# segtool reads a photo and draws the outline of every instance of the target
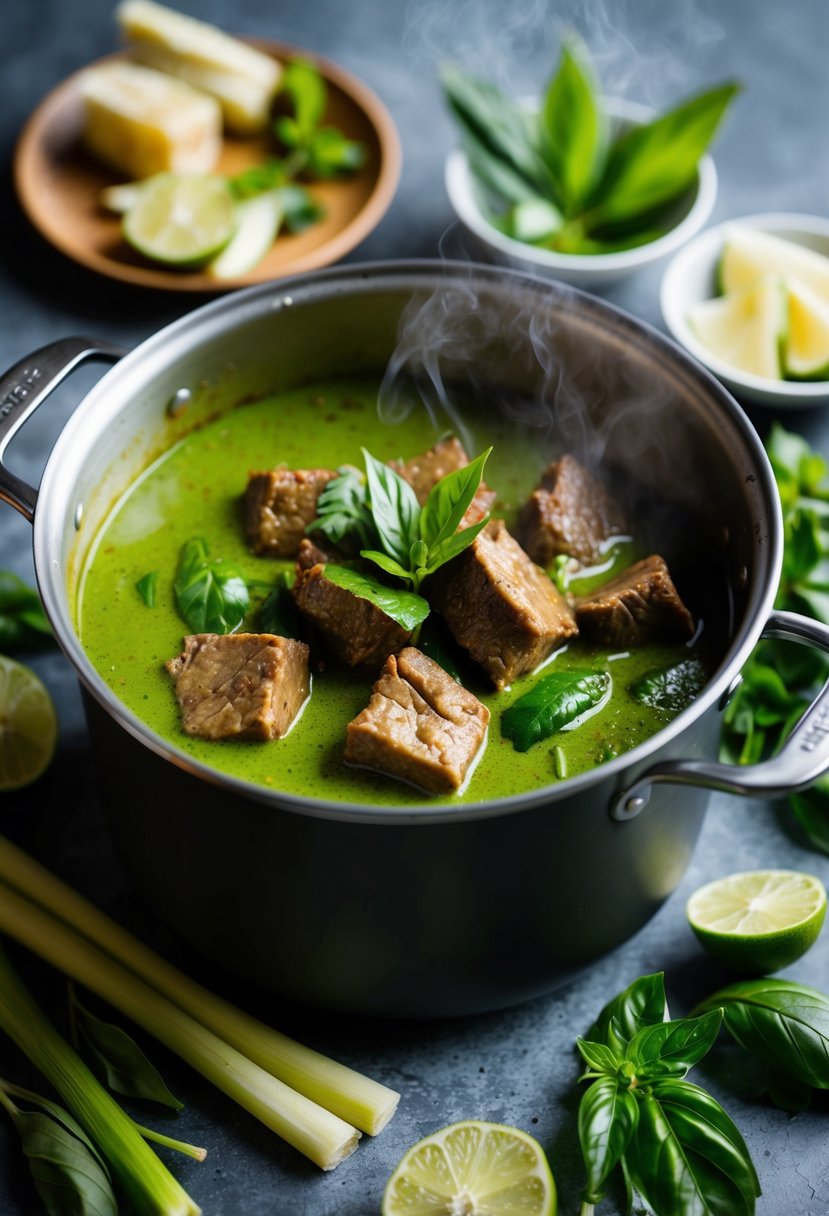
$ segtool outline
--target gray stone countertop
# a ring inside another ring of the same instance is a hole
[[[645,971],[664,970],[673,1014],[685,1013],[723,977],[700,952],[684,918],[684,900],[699,884],[735,870],[777,866],[812,871],[829,883],[829,859],[808,849],[786,806],[714,795],[693,861],[677,892],[640,934],[560,992],[509,1011],[447,1023],[375,1023],[274,1007],[190,957],[143,908],[113,854],[98,802],[84,723],[73,673],[61,655],[33,659],[57,703],[62,730],[57,759],[37,786],[0,802],[3,829],[100,904],[212,984],[308,1042],[402,1090],[402,1106],[386,1133],[364,1143],[335,1173],[324,1176],[174,1059],[159,1052],[172,1086],[188,1103],[175,1132],[211,1150],[203,1166],[177,1159],[174,1169],[209,1216],[366,1216],[378,1212],[385,1180],[406,1148],[432,1130],[462,1118],[480,1117],[526,1128],[547,1148],[559,1188],[561,1213],[576,1213],[582,1179],[575,1123],[577,1065],[571,1045],[607,999]],[[711,221],[771,210],[826,214],[829,195],[829,81],[824,58],[829,27],[825,0],[658,3],[654,0],[566,0],[554,8],[529,0],[351,0],[285,0],[277,6],[262,0],[182,0],[182,7],[242,34],[270,36],[318,50],[365,79],[388,105],[402,137],[404,167],[399,192],[386,217],[348,260],[436,256],[453,221],[442,180],[443,160],[454,139],[436,84],[435,63],[456,58],[521,94],[539,89],[550,73],[560,28],[576,26],[596,55],[606,90],[659,106],[714,81],[736,77],[745,87],[715,147],[720,191]],[[68,73],[114,48],[115,32],[110,0],[7,0],[3,7],[4,44],[0,258],[0,366],[6,367],[52,339],[87,331],[131,347],[198,303],[194,298],[126,288],[80,269],[47,246],[22,217],[12,191],[11,160],[15,139],[36,102]],[[819,1094],[808,1112],[790,1116],[756,1095],[752,1069],[736,1052],[719,1046],[694,1075],[724,1103],[746,1137],[764,1189],[757,1210],[765,1216],[825,1216],[829,1211],[828,1105]],[[99,372],[78,372],[28,426],[12,457],[15,470],[36,484],[54,436]],[[0,1121],[0,1213],[25,1216],[39,1209],[9,1127]],[[0,513],[0,565],[32,578],[30,527],[6,507]],[[658,327],[659,266],[608,292],[612,301]],[[811,952],[785,974],[829,992],[829,936],[825,934]],[[822,411],[789,411],[783,420],[829,454],[829,431]],[[60,989],[40,966],[22,961],[45,1005],[62,1018]],[[0,1075],[26,1072],[5,1040],[0,1045]],[[762,433],[775,416],[758,408],[749,415]]]

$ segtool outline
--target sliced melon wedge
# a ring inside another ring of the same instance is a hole
[[[772,275],[799,279],[829,305],[829,258],[807,247],[766,232],[735,224],[728,228],[718,268],[720,292],[726,294],[750,287],[762,277]]]
[[[782,351],[787,338],[787,294],[782,278],[770,276],[743,290],[702,302],[689,310],[688,321],[693,332],[712,354],[740,371],[769,379],[781,379],[783,374]]]
[[[787,282],[789,313],[789,331],[784,353],[784,367],[787,378],[799,380],[829,380],[829,305],[808,286],[792,277]]]

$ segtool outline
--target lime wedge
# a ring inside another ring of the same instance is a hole
[[[24,786],[36,780],[48,765],[54,753],[57,736],[57,719],[50,695],[36,674],[27,667],[5,656],[0,655],[0,790],[10,790]]]
[[[693,894],[687,904],[686,913],[692,929],[708,953],[738,970],[764,975],[789,965],[806,952],[818,937],[825,918],[827,899],[823,884],[818,878],[805,873],[781,870],[738,873],[703,886]]]
[[[769,275],[798,278],[829,305],[829,258],[805,246],[759,230],[733,225],[728,229],[718,269],[720,290],[724,294],[744,289],[753,285],[761,278]]]
[[[258,265],[270,250],[276,238],[283,214],[280,190],[271,190],[237,204],[237,226],[234,236],[218,256],[208,265],[207,272],[217,279],[232,279],[247,273]]]
[[[556,1216],[556,1191],[551,1171],[543,1151],[534,1139],[519,1129],[480,1121],[466,1121],[451,1125],[422,1140],[405,1154],[389,1180],[383,1197],[382,1216],[514,1216]]]
[[[789,311],[789,333],[784,355],[785,371],[788,378],[802,380],[818,380],[829,379],[829,305],[805,284],[794,278],[787,280]]]
[[[776,277],[768,277],[747,288],[697,304],[689,310],[688,321],[692,330],[711,353],[738,370],[769,379],[782,379],[782,348],[787,336],[787,299],[783,281]]]
[[[124,218],[123,231],[125,239],[144,256],[167,265],[185,268],[201,265],[214,257],[230,242],[236,227],[236,210],[230,190],[224,179],[214,176],[160,174],[148,180]]]

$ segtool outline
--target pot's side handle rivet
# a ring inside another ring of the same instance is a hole
[[[176,418],[183,414],[188,407],[192,399],[192,393],[189,388],[183,387],[178,389],[169,401],[167,405],[167,413],[170,418]]]
[[[78,502],[75,508],[73,520],[75,530],[79,531],[81,526],[84,514],[84,505],[82,502]]]
[[[648,803],[650,796],[650,789],[646,789],[643,793],[630,796],[623,795],[612,805],[611,816],[618,821],[624,822],[637,816]]]

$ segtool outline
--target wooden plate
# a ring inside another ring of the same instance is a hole
[[[367,150],[366,164],[357,174],[338,180],[310,184],[309,189],[325,208],[324,219],[297,235],[281,234],[264,261],[244,276],[219,282],[203,273],[174,271],[146,262],[121,239],[121,218],[104,213],[97,202],[102,189],[120,180],[86,153],[81,144],[83,113],[77,73],[63,81],[39,105],[24,127],[15,152],[14,177],[19,200],[32,223],[50,243],[80,264],[117,280],[163,290],[213,292],[229,290],[327,265],[344,256],[373,230],[391,203],[399,178],[401,154],[397,132],[385,107],[368,87],[342,68],[298,47],[271,41],[256,41],[253,45],[283,61],[299,57],[312,61],[327,82],[328,96],[327,122],[340,128],[349,138],[362,140]],[[267,136],[253,138],[226,138],[216,172],[231,175],[274,154]]]

